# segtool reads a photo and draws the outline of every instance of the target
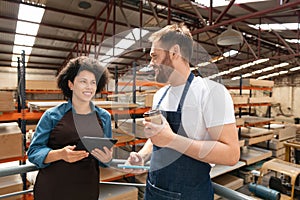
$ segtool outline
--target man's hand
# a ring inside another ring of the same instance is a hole
[[[151,142],[157,146],[162,147],[167,147],[170,142],[176,137],[176,136],[175,132],[174,134],[169,124],[166,119],[162,116],[161,116],[163,123],[160,125],[155,124],[150,122],[144,121],[143,122],[145,127],[144,129],[145,135],[146,137],[151,139]]]
[[[126,162],[125,161],[125,165],[135,165],[144,166],[144,161],[143,157],[136,152],[131,152]],[[123,171],[127,173],[140,174],[145,172],[145,170],[143,169],[123,169]]]

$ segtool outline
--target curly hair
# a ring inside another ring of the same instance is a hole
[[[98,93],[104,89],[106,84],[108,83],[109,77],[109,72],[107,68],[102,66],[96,59],[94,59],[84,56],[80,56],[69,61],[65,68],[63,68],[57,77],[57,84],[58,86],[62,91],[65,97],[70,98],[72,98],[73,91],[69,89],[68,83],[69,79],[73,84],[76,76],[82,71],[88,71],[94,74],[96,78],[97,84],[96,94],[97,93]]]

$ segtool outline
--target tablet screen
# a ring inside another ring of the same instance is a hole
[[[106,146],[109,150],[117,141],[118,140],[111,138],[107,138],[95,137],[83,136],[76,146],[75,150],[85,150],[89,152],[90,152],[94,149],[97,148],[103,151],[103,147]]]

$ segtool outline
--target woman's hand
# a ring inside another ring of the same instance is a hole
[[[89,153],[83,150],[74,150],[76,146],[75,145],[73,146],[69,146],[69,145],[61,149],[61,156],[64,161],[71,163],[81,160],[84,158],[88,157],[89,155]]]
[[[104,151],[101,150],[97,148],[93,149],[91,153],[93,156],[103,163],[107,163],[111,161],[112,160],[113,148],[113,147],[110,149],[106,148],[108,147],[103,147]]]

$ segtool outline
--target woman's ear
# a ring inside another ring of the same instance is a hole
[[[74,85],[69,79],[68,81],[68,85],[71,91],[72,89],[73,91],[73,87]]]

